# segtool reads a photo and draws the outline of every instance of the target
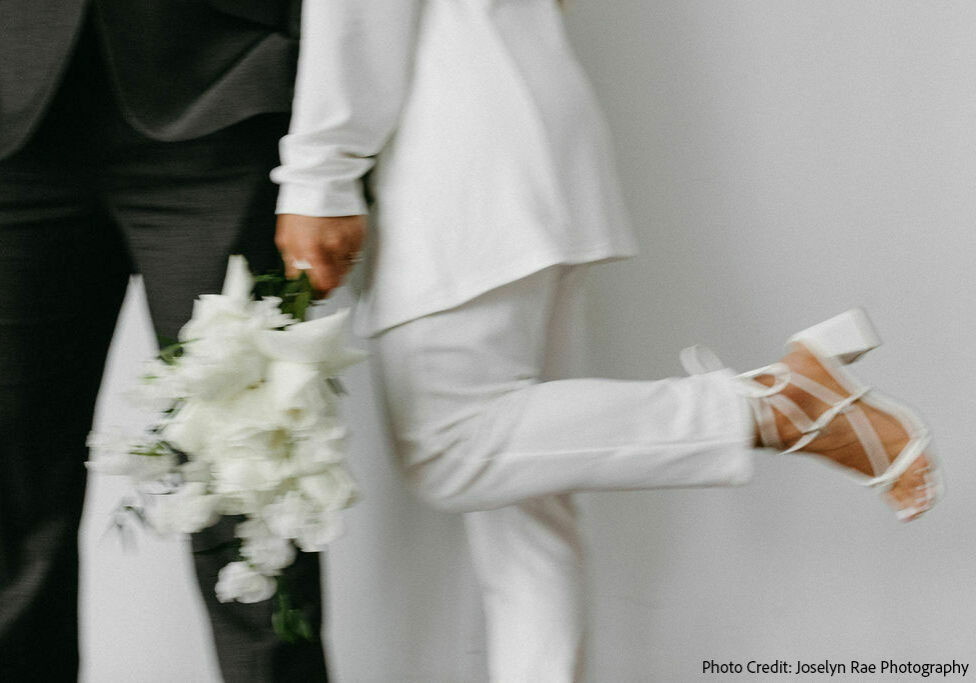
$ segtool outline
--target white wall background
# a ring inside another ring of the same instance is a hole
[[[677,350],[694,342],[711,344],[732,366],[747,369],[773,360],[787,334],[856,303],[867,306],[888,343],[858,366],[860,375],[921,408],[934,428],[948,475],[948,499],[921,521],[902,527],[874,495],[810,460],[764,458],[754,483],[742,489],[584,495],[585,527],[589,541],[592,638],[588,682],[698,681],[703,660],[961,660],[976,666],[973,481],[976,297],[976,6],[969,2],[839,1],[574,0],[567,13],[575,44],[602,97],[615,134],[625,188],[643,246],[642,257],[591,271],[592,374],[648,379],[678,373]],[[350,530],[330,554],[328,639],[333,669],[340,683],[454,683],[483,681],[480,618],[458,518],[425,510],[404,492],[391,468],[365,365],[350,373],[348,413],[356,433],[352,457],[368,498],[349,514]],[[94,477],[83,530],[85,682],[218,681],[183,545],[140,537],[137,550],[126,554],[104,530],[122,488],[118,481]],[[133,419],[120,394],[151,350],[142,300],[135,291],[121,323],[98,419],[105,424]]]

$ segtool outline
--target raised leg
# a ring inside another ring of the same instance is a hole
[[[581,604],[582,551],[570,492],[584,490],[606,490],[742,483],[750,477],[754,426],[744,399],[736,393],[730,370],[699,377],[651,382],[563,377],[577,373],[552,369],[551,362],[584,321],[571,293],[578,282],[574,268],[554,267],[496,289],[458,307],[400,325],[381,334],[374,342],[374,365],[401,465],[408,481],[423,498],[443,509],[464,512],[474,563],[484,592],[491,678],[498,681],[572,681],[580,675],[584,629]]]
[[[732,371],[722,370],[697,376],[650,381],[580,378],[541,381],[547,337],[547,327],[559,271],[553,267],[495,289],[456,308],[428,315],[392,328],[375,338],[373,355],[398,455],[407,479],[421,497],[439,508],[463,512],[500,507],[543,495],[587,491],[742,484],[751,477],[755,427],[745,399],[737,391]]]

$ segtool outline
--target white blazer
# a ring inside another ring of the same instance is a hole
[[[280,186],[277,212],[317,216],[366,214],[363,185],[366,174],[373,201],[359,301],[353,316],[354,331],[365,337],[419,316],[453,307],[488,290],[554,264],[613,260],[637,255],[637,245],[620,195],[605,122],[595,97],[569,45],[555,0],[304,0],[301,51],[291,129],[280,145],[282,164],[271,175]]]

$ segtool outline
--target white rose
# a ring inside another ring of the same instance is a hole
[[[236,334],[216,334],[212,332],[185,345],[183,354],[178,361],[176,373],[185,393],[206,400],[226,399],[261,381],[265,373],[266,360],[255,348],[246,334],[250,334],[245,328],[232,330]]]
[[[273,498],[273,493],[265,491],[242,491],[233,493],[222,493],[218,510],[222,515],[257,515]]]
[[[221,401],[204,401],[196,398],[188,399],[181,408],[164,426],[162,436],[176,447],[195,458],[212,462],[245,457],[258,457],[272,459],[283,459],[288,453],[288,435],[279,427],[269,409],[266,389],[262,386],[242,392],[232,399]]]
[[[161,427],[160,437],[171,444],[182,452],[198,457],[204,452],[214,424],[216,417],[210,404],[194,398],[188,398],[180,407],[178,411],[166,420]]]
[[[338,421],[331,423],[327,423],[321,427],[312,431],[300,432],[293,435],[293,442],[290,463],[294,477],[316,474],[328,469],[332,466],[341,464],[345,458],[347,428]]]
[[[227,324],[246,319],[254,281],[250,273],[246,259],[238,254],[229,257],[221,295],[205,294],[198,297],[195,301],[190,321],[184,326],[178,337],[182,341],[208,336],[214,327],[220,328]]]
[[[296,319],[280,310],[281,299],[277,297],[265,297],[260,300],[250,302],[248,310],[249,325],[254,331],[266,329],[279,329],[295,323]]]
[[[334,465],[317,474],[303,477],[298,482],[300,491],[316,504],[321,509],[331,511],[340,509],[350,506],[356,499],[358,492],[355,482],[343,466]]]
[[[256,536],[243,540],[240,551],[242,556],[261,572],[268,575],[276,574],[286,567],[292,564],[295,558],[296,550],[290,540],[277,537],[270,534],[262,536]]]
[[[190,320],[183,327],[178,334],[179,341],[186,343],[216,336],[239,336],[246,325],[249,301],[223,295],[205,294],[199,296],[194,302]]]
[[[258,519],[248,519],[235,525],[235,536],[243,540],[255,538],[261,538],[271,534],[270,530],[262,520]]]
[[[264,521],[269,529],[277,536],[290,539],[297,538],[300,534],[302,529],[311,518],[315,511],[310,502],[297,491],[288,491],[284,496],[277,499],[272,503],[264,507],[261,513]]]
[[[255,457],[221,459],[213,465],[213,479],[215,491],[221,494],[238,494],[253,491],[271,491],[275,489],[282,483],[283,477],[287,475],[285,468],[275,462]]]
[[[266,389],[269,402],[264,409],[274,409],[278,423],[299,430],[311,428],[323,415],[335,413],[337,406],[336,400],[325,380],[315,365],[277,360],[273,360],[268,365],[266,375]]]
[[[272,390],[267,383],[263,382],[256,386],[240,392],[230,399],[212,403],[212,411],[218,421],[211,426],[214,436],[212,440],[216,442],[226,442],[258,449],[262,452],[287,445],[287,434],[281,431],[284,427],[282,418],[274,410]],[[260,444],[253,442],[256,437],[264,440]]]
[[[276,587],[274,580],[260,573],[243,561],[229,563],[218,572],[218,580],[215,589],[218,600],[224,603],[235,600],[244,603],[254,603],[269,599],[274,595]]]
[[[237,462],[262,462],[273,468],[287,458],[289,446],[286,433],[278,433],[278,431],[255,431],[248,433],[242,429],[236,432],[226,429],[217,428],[206,451],[200,452],[201,458],[216,465]]]
[[[191,482],[183,485],[173,493],[159,496],[155,499],[155,503],[148,511],[150,523],[161,534],[176,534],[195,533],[216,523],[220,515],[218,511],[219,496],[207,494],[205,484],[198,482]]]
[[[297,546],[306,552],[317,552],[325,549],[327,545],[340,536],[343,530],[341,517],[336,513],[319,509],[309,500],[296,491],[290,491],[264,508],[262,514],[268,528],[279,537],[294,539]]]
[[[343,531],[343,524],[340,515],[326,512],[321,514],[303,527],[295,542],[304,552],[319,552],[325,550],[329,544],[341,535]]]

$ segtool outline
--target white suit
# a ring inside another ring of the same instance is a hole
[[[371,234],[366,248],[365,283],[354,317],[356,333],[372,337],[373,365],[405,477],[421,496],[438,507],[463,512],[476,568],[484,591],[491,679],[503,682],[563,682],[579,678],[584,630],[579,596],[581,555],[571,491],[743,483],[751,474],[752,421],[727,372],[656,382],[561,378],[568,374],[549,365],[568,331],[578,325],[584,264],[633,256],[638,252],[617,187],[605,126],[593,94],[567,42],[555,0],[305,0],[299,73],[291,133],[281,141],[282,164],[272,176],[281,186],[277,212],[326,217],[366,213],[362,178],[372,169]]]
[[[355,315],[356,332],[365,336],[418,316],[456,305],[490,289],[556,263],[590,262],[636,255],[637,248],[619,193],[604,122],[590,87],[566,39],[555,0],[322,0],[304,3],[302,48],[291,133],[281,141],[282,166],[272,176],[282,185],[277,212],[317,216],[365,214],[361,178],[375,164],[370,183],[376,200],[370,211],[373,231],[366,249],[366,287]]]

